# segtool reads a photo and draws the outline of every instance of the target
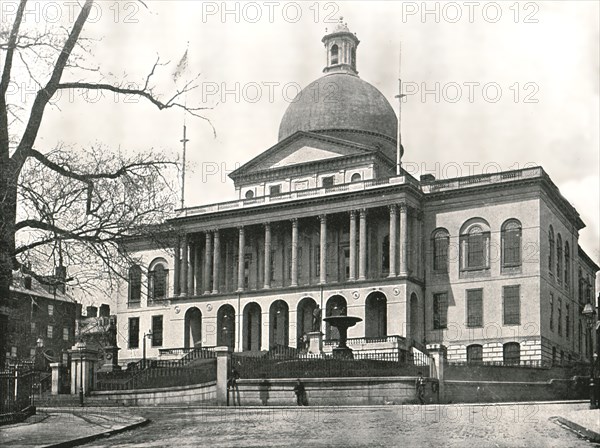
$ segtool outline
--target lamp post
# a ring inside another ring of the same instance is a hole
[[[592,355],[590,371],[590,409],[597,409],[596,385],[595,370],[595,365],[597,358],[597,354],[595,349],[592,335],[592,331],[595,327],[594,322],[594,318],[596,314],[595,310],[592,304],[588,302],[583,309],[582,314],[586,319],[588,324],[590,339],[589,343],[592,350]]]
[[[151,329],[147,332],[149,333],[144,333],[143,338],[143,357],[142,368],[145,369],[146,367],[146,338],[152,337],[152,331]]]
[[[34,374],[37,373],[37,387],[39,387],[39,396],[41,400],[41,398],[42,388],[40,380],[40,374],[37,368],[36,369],[38,361],[37,360],[39,355],[39,351],[43,349],[44,345],[44,341],[40,336],[36,341],[36,349],[34,363],[35,363],[34,368]],[[35,389],[33,393],[33,397],[35,400]]]

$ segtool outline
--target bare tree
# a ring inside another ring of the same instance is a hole
[[[20,0],[11,24],[0,24],[0,49],[3,66],[0,81],[0,334],[5,334],[6,306],[13,270],[32,265],[32,274],[36,275],[36,266],[50,258],[81,267],[79,279],[84,279],[85,266],[102,262],[106,274],[122,272],[114,264],[117,241],[125,235],[158,223],[172,210],[173,176],[166,174],[176,164],[151,151],[138,155],[111,154],[98,146],[82,151],[64,147],[45,148],[35,144],[44,115],[51,100],[57,93],[66,89],[85,89],[138,97],[161,110],[177,108],[191,115],[206,120],[202,113],[203,107],[187,107],[181,97],[195,88],[194,79],[177,88],[167,100],[154,92],[153,75],[166,64],[157,59],[139,85],[103,82],[102,76],[97,82],[66,79],[85,73],[98,73],[99,69],[85,64],[90,48],[82,32],[94,4],[94,0],[85,0],[69,28],[61,27],[28,29],[24,22],[27,0]],[[7,95],[13,79],[26,72],[38,88],[30,107],[10,103]],[[4,344],[0,344],[0,359],[5,353]]]

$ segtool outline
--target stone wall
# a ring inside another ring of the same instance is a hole
[[[168,404],[195,404],[216,405],[216,383],[215,381],[197,385],[149,389],[114,391],[95,391],[90,394],[98,400],[104,399],[112,404],[131,406],[163,405]]]

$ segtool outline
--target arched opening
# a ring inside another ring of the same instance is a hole
[[[232,305],[224,305],[219,308],[217,315],[217,346],[226,346],[233,350],[235,346],[235,311]]]
[[[194,307],[187,310],[184,321],[184,348],[190,348],[201,347],[202,343],[202,313],[198,308]]]
[[[421,342],[421,331],[422,325],[421,318],[421,314],[419,311],[420,306],[418,296],[413,292],[410,297],[409,313],[409,317],[408,334],[411,340]]]
[[[244,351],[260,351],[261,347],[261,318],[262,312],[260,307],[257,303],[253,302],[247,305],[244,309],[243,316],[243,342],[242,346]]]
[[[387,300],[385,295],[380,292],[372,292],[367,298],[365,304],[365,338],[383,338],[387,336]]]
[[[270,347],[283,346],[287,347],[289,343],[289,308],[287,303],[282,300],[277,300],[270,306]]]
[[[360,182],[362,179],[361,174],[359,173],[353,173],[351,177],[351,182]]]
[[[331,48],[330,54],[331,56],[331,65],[339,64],[338,63],[338,54],[339,50],[337,44],[334,44]]]
[[[356,51],[355,47],[352,47],[351,50],[351,65],[352,69],[356,70]]]
[[[326,317],[333,316],[343,316],[347,315],[347,303],[344,297],[338,295],[334,295],[327,300],[326,311]],[[338,329],[332,326],[328,323],[326,323],[326,339],[331,340],[339,340],[339,333]]]
[[[160,258],[153,261],[150,265],[148,275],[148,299],[150,302],[167,299],[167,279],[168,271],[166,267],[167,265],[165,259]]]
[[[303,341],[303,335],[313,331],[312,327],[313,315],[314,310],[317,308],[317,304],[314,299],[305,296],[299,303],[297,309],[297,348],[302,349],[304,348]]]

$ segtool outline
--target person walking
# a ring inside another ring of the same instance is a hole
[[[294,387],[294,392],[296,396],[298,406],[305,406],[308,404],[307,401],[306,392],[304,384],[302,383],[300,379],[297,379],[296,385]]]
[[[426,381],[423,377],[421,372],[419,370],[418,374],[418,378],[416,380],[415,384],[417,396],[418,399],[420,404],[423,405],[425,404],[425,387]]]

